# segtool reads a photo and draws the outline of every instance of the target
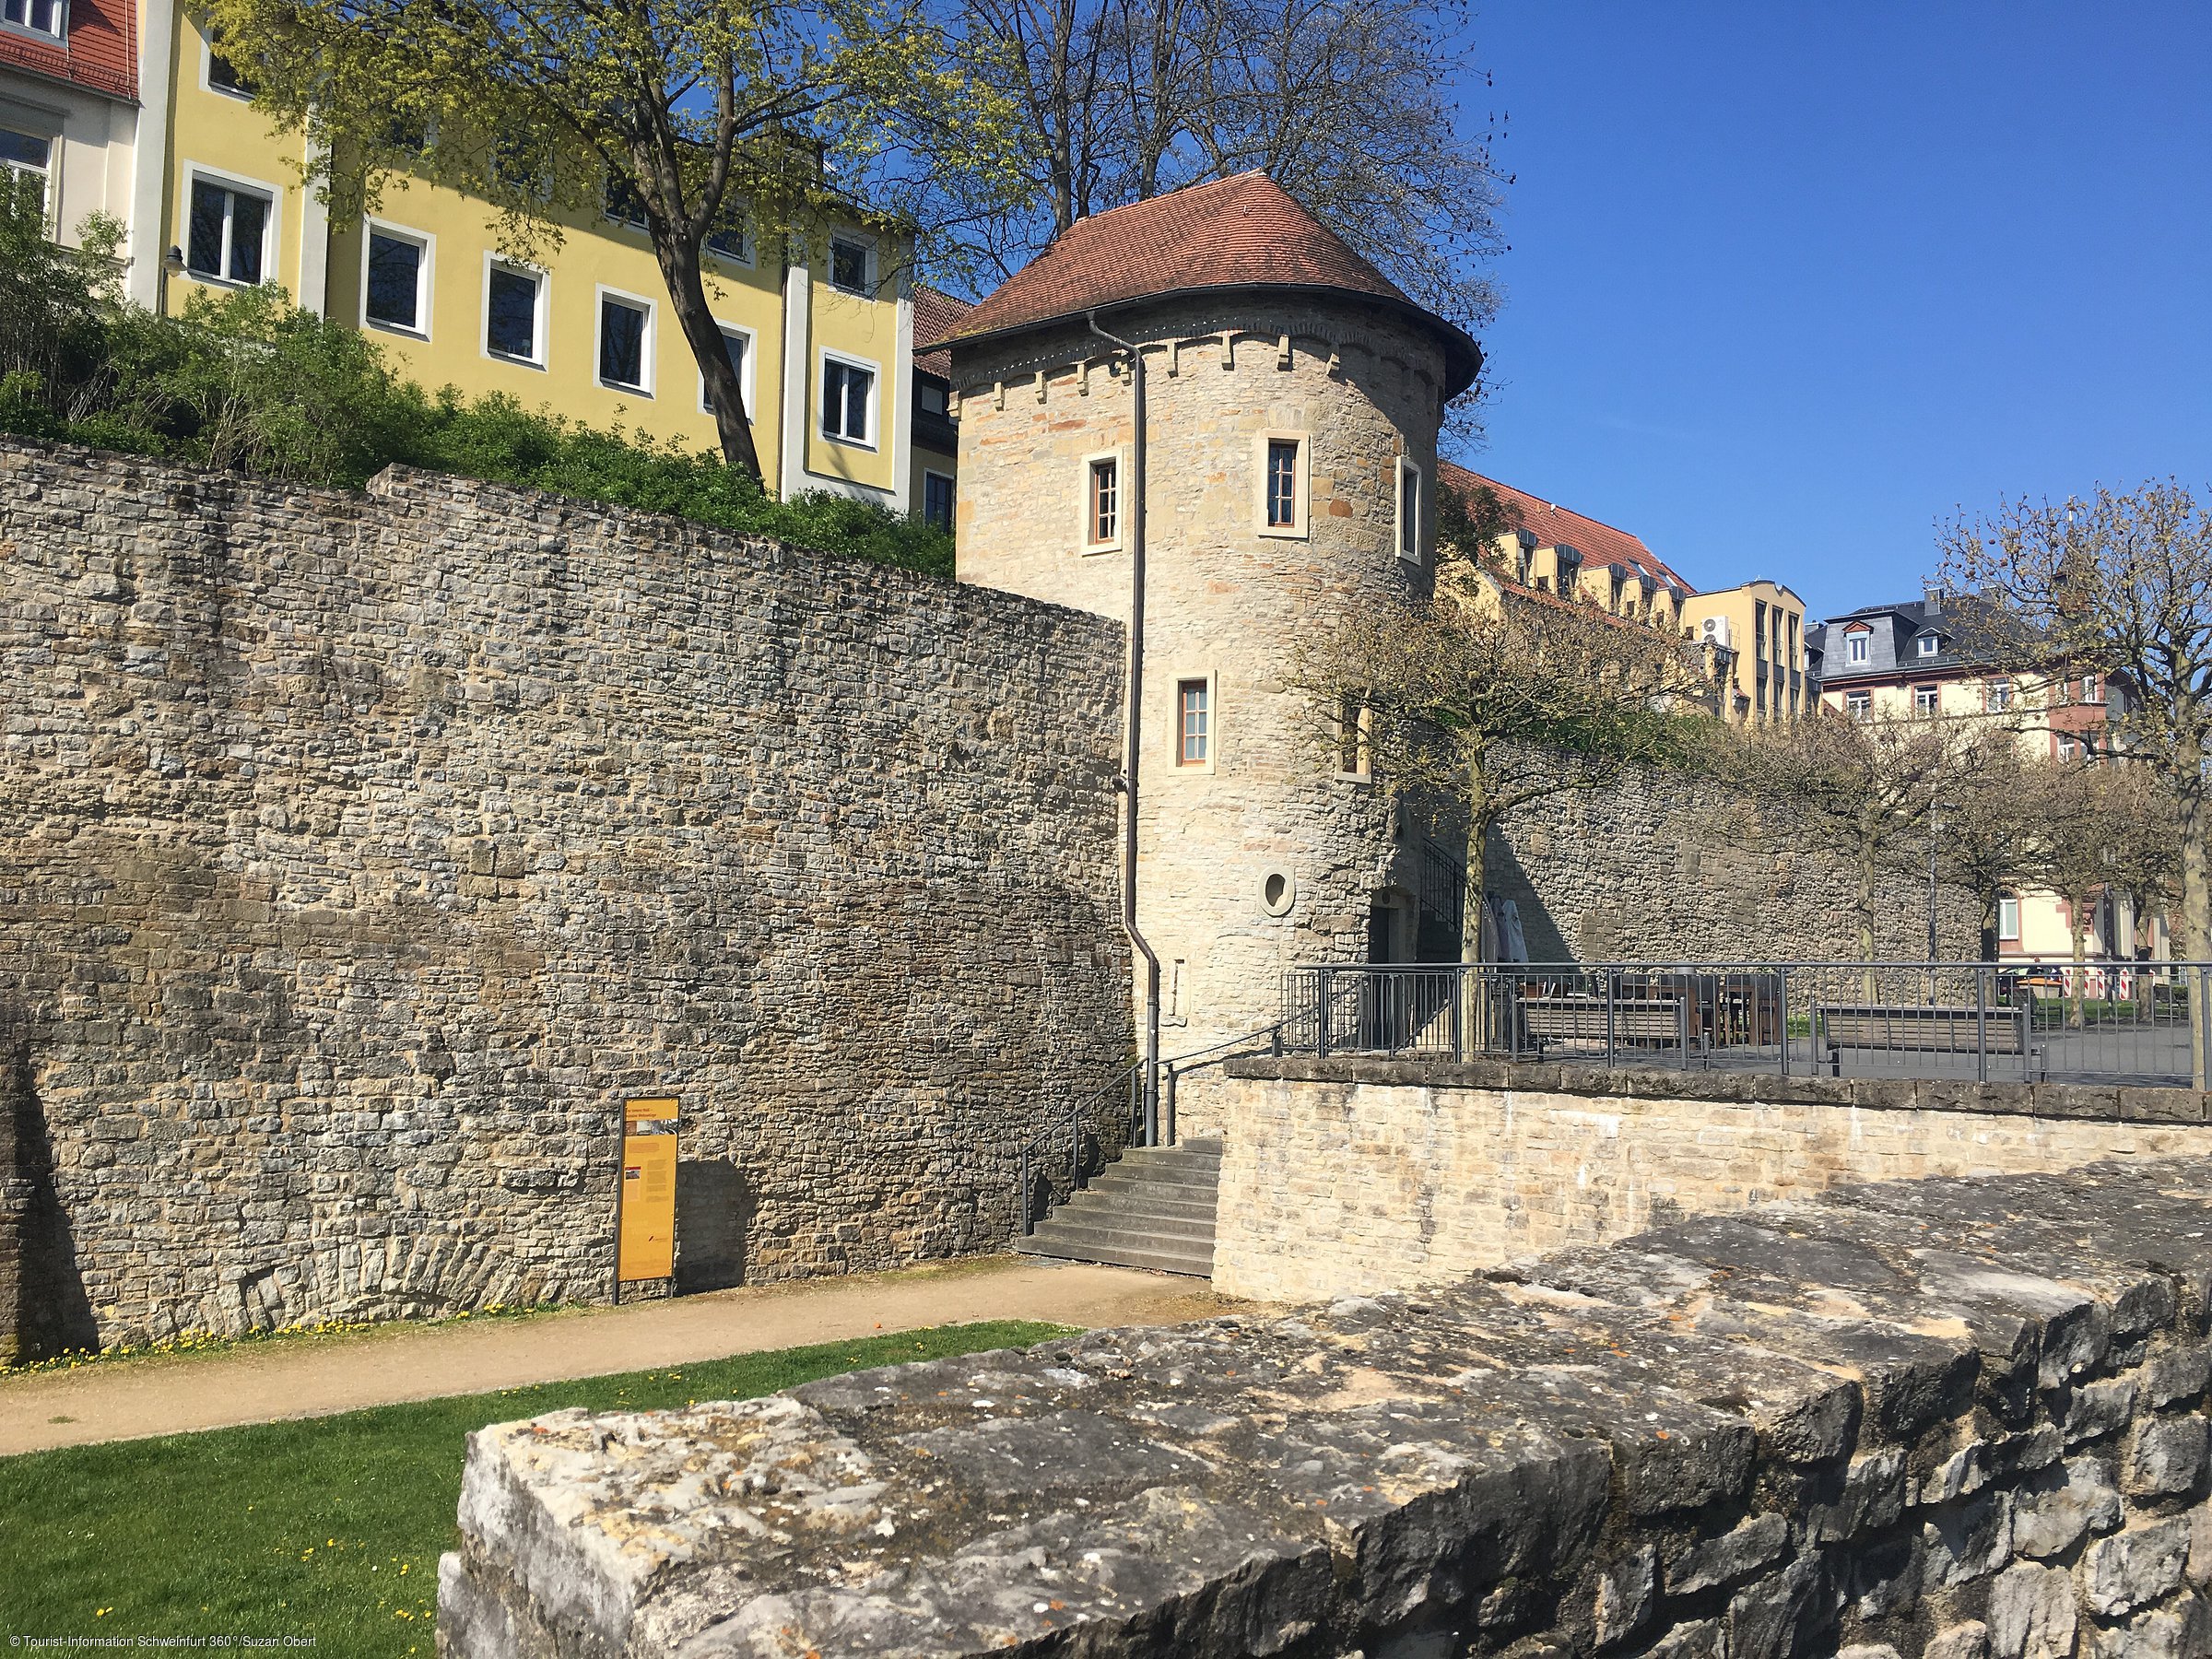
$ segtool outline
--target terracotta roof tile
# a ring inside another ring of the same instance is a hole
[[[1519,488],[1448,462],[1440,463],[1440,481],[1465,497],[1478,485],[1487,485],[1513,511],[1522,527],[1536,537],[1539,546],[1567,545],[1583,555],[1584,568],[1599,568],[1617,563],[1630,566],[1647,580],[1664,582],[1685,594],[1698,590],[1655,556],[1636,535],[1544,500]]]
[[[1445,336],[1454,370],[1471,382],[1480,354],[1465,334],[1425,312],[1264,172],[1253,171],[1112,209],[1079,220],[974,309],[950,339],[974,338],[1081,314],[1089,310],[1148,297],[1214,288],[1268,287],[1317,288],[1368,297],[1419,316]]]
[[[958,331],[977,307],[926,285],[917,285],[914,291],[913,314],[914,364],[922,371],[948,379],[951,371],[950,353],[937,344]]]

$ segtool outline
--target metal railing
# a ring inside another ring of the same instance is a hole
[[[2196,1071],[2191,1015],[2212,1007],[2212,964],[2013,958],[1994,962],[1658,961],[1590,964],[1316,964],[1289,971],[1281,1040],[1288,1053],[1462,1060],[1477,1055],[1604,1065],[1853,1077],[2064,1081],[2188,1086]]]
[[[1121,1071],[1107,1084],[1059,1112],[1018,1149],[1017,1207],[1019,1238],[1032,1235],[1037,1222],[1071,1198],[1128,1147],[1142,1144],[1144,1121],[1142,1088],[1144,1064],[1140,1059]],[[1265,1052],[1280,1056],[1285,1051],[1281,1021],[1233,1038],[1162,1060],[1161,1145],[1176,1144],[1175,1097],[1178,1078],[1241,1056]]]

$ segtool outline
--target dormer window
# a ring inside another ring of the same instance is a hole
[[[1938,654],[1940,643],[1938,637],[1931,633],[1924,633],[1917,639],[1917,649],[1919,656],[1923,658],[1932,658]]]
[[[6,22],[16,27],[59,39],[64,31],[64,10],[60,0],[5,0],[4,13]]]
[[[1847,665],[1865,665],[1869,661],[1869,635],[1863,630],[1845,635],[1845,654]]]

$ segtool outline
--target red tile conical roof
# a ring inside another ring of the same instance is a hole
[[[1454,393],[1471,382],[1480,364],[1480,350],[1463,331],[1423,310],[1263,172],[1252,171],[1112,209],[1079,220],[985,300],[946,337],[946,343],[979,339],[1080,315],[1091,310],[1196,290],[1250,288],[1311,289],[1362,297],[1420,321],[1443,340]]]

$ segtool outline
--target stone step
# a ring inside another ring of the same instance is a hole
[[[1039,1223],[1040,1230],[1062,1225],[1088,1229],[1109,1229],[1130,1232],[1142,1232],[1157,1238],[1210,1241],[1216,1233],[1213,1216],[1169,1216],[1148,1211],[1142,1207],[1078,1203],[1056,1208],[1046,1219]]]
[[[1019,1242],[1020,1254],[1123,1266],[1204,1278],[1212,1275],[1212,1252],[1210,1246],[1202,1251],[1174,1251],[1149,1245],[1142,1241],[1069,1241],[1050,1237],[1042,1231]]]
[[[1083,1191],[1118,1196],[1143,1194],[1169,1204],[1192,1207],[1211,1215],[1218,1202],[1218,1183],[1194,1180],[1168,1182],[1110,1169],[1103,1174],[1094,1177]]]
[[[1214,1193],[1194,1188],[1156,1186],[1135,1182],[1113,1182],[1097,1179],[1079,1196],[1125,1210],[1133,1208],[1161,1215],[1210,1220],[1217,1214],[1218,1205]]]

